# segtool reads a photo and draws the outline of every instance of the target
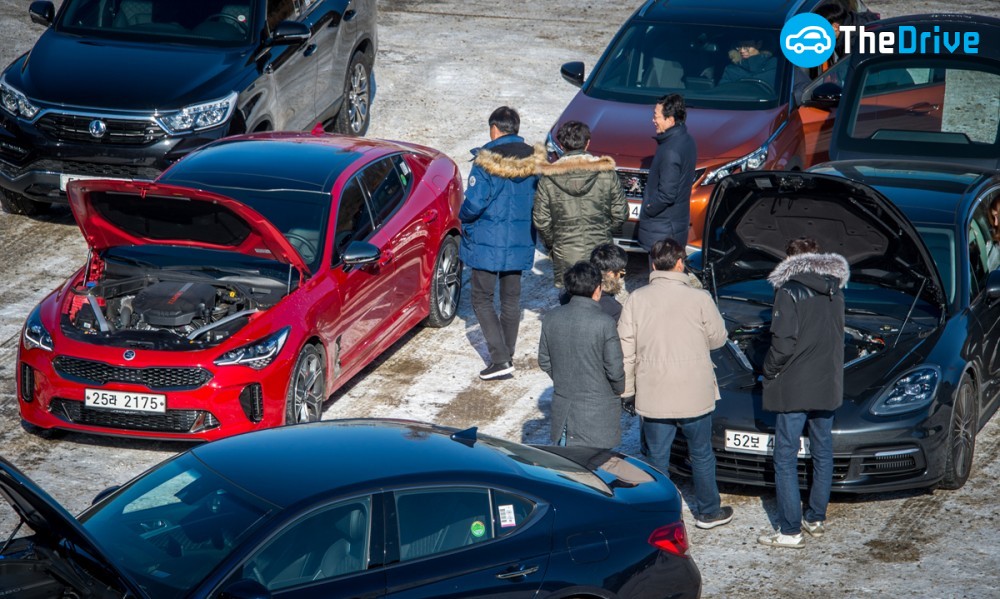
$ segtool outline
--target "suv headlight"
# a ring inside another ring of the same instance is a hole
[[[214,361],[216,366],[243,365],[258,370],[262,369],[270,364],[277,357],[288,337],[291,327],[286,327],[257,341],[226,352]]]
[[[187,106],[180,110],[157,116],[157,121],[168,133],[173,134],[189,131],[195,131],[218,126],[228,121],[235,108],[238,94],[234,92],[222,99],[195,105]]]
[[[709,172],[700,185],[708,185],[717,183],[725,177],[736,172],[741,172],[761,169],[766,161],[768,150],[768,145],[766,143],[749,154]]]
[[[874,415],[881,416],[902,414],[921,409],[930,404],[934,397],[941,377],[940,369],[933,365],[924,365],[902,374],[879,398],[870,408],[870,412]]]
[[[53,351],[53,341],[51,335],[43,325],[41,321],[40,312],[40,306],[36,306],[30,314],[25,324],[22,336],[24,345],[29,348],[36,348],[48,351]]]
[[[39,111],[38,107],[31,103],[25,95],[7,83],[4,78],[0,78],[0,104],[6,111],[15,116],[20,116],[29,120],[35,117]]]

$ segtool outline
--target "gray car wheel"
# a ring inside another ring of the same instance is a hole
[[[455,236],[447,236],[442,242],[435,264],[431,282],[429,314],[425,322],[428,326],[438,328],[446,326],[451,323],[456,314],[461,292],[461,282],[462,264],[459,258],[458,243]]]
[[[301,351],[293,369],[286,398],[286,424],[292,424],[319,421],[322,412],[322,406],[326,399],[325,384],[325,353],[321,346],[307,345]]]
[[[370,81],[370,64],[365,53],[359,51],[353,55],[347,73],[345,84],[344,101],[337,115],[334,129],[337,133],[353,136],[363,136],[367,131],[370,121],[371,86]]]
[[[971,472],[977,433],[977,406],[975,386],[966,373],[962,378],[957,390],[946,448],[947,452],[944,477],[938,485],[941,489],[954,490],[961,488],[968,479]]]

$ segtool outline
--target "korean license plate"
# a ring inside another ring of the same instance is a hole
[[[115,391],[96,389],[85,389],[85,406],[90,408],[112,410],[163,414],[166,410],[166,395]]]
[[[638,221],[640,216],[641,208],[642,203],[638,201],[634,202],[629,200],[628,204],[629,206],[628,221]]]
[[[726,429],[725,447],[728,451],[766,455],[772,455],[774,448],[774,436],[770,434],[738,431]],[[809,457],[809,439],[801,436],[798,457]]]
[[[109,180],[129,180],[115,177],[97,176],[86,175],[60,174],[60,191],[65,192],[68,182],[75,180],[92,180],[96,179]]]

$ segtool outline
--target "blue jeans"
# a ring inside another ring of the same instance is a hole
[[[649,452],[647,456],[651,464],[666,474],[668,470],[670,450],[678,429],[682,430],[688,444],[689,459],[691,463],[697,514],[700,518],[717,515],[722,507],[716,480],[716,459],[711,445],[712,425],[712,413],[694,418],[674,419],[642,419],[642,427]]]
[[[800,445],[799,439],[807,422],[809,427],[810,450],[812,465],[812,480],[807,508],[803,517],[810,522],[825,521],[831,491],[833,468],[832,435],[833,412],[829,411],[778,413],[777,418],[774,451],[774,465],[779,529],[782,534],[791,535],[800,534],[803,516],[802,502],[797,469],[797,455]]]

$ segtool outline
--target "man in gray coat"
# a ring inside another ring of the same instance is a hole
[[[620,443],[620,397],[625,385],[622,349],[614,321],[603,311],[598,302],[601,296],[601,273],[590,262],[578,262],[564,273],[564,287],[571,295],[569,303],[555,308],[544,317],[539,345],[538,364],[553,380],[554,388],[551,413],[551,440],[559,445],[580,446],[611,449]]]

